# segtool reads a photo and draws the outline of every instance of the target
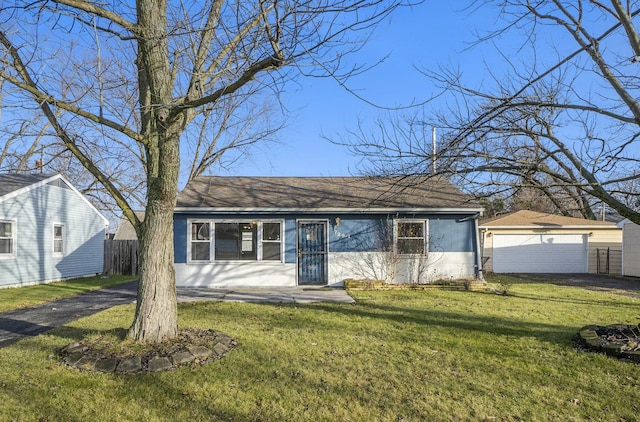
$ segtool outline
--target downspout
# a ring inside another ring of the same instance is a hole
[[[621,275],[625,277],[625,229],[625,225],[628,223],[623,223],[621,229],[622,227],[622,236],[621,257]]]
[[[479,229],[478,218],[480,214],[479,213],[474,216],[474,230],[476,238],[476,280],[484,281],[483,271],[482,264],[482,253],[480,235]]]

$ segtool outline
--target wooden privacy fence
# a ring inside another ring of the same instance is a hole
[[[104,268],[103,273],[111,275],[138,275],[139,269],[139,244],[138,240],[105,240],[104,251]]]

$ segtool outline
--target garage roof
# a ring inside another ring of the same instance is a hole
[[[481,228],[574,228],[585,228],[596,229],[617,228],[616,224],[612,222],[607,222],[578,218],[526,210],[522,210],[483,221],[479,226]]]

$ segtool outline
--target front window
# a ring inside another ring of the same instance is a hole
[[[64,255],[64,226],[61,224],[54,224],[53,229],[53,251],[54,255]]]
[[[241,222],[237,223],[215,223],[215,260],[257,260],[257,247],[256,243],[257,237],[257,223],[249,222]]]
[[[263,260],[268,260],[281,261],[281,234],[280,223],[276,222],[262,223],[262,252]]]
[[[190,262],[233,261],[282,261],[282,222],[240,221],[226,221],[222,222],[206,221],[202,222],[192,221],[190,225],[191,235],[189,241],[190,254],[189,258]]]
[[[425,238],[426,240],[425,231],[425,221],[409,221],[405,222],[397,222],[397,231],[396,250],[398,254],[425,254]]]
[[[0,220],[0,257],[5,256],[13,256],[15,251],[15,222],[12,221]]]
[[[194,222],[191,226],[191,260],[196,261],[208,261],[210,258],[210,224],[207,222]]]

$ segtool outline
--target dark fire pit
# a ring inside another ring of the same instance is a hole
[[[640,326],[619,324],[604,326],[591,325],[583,327],[578,332],[577,337],[579,345],[590,351],[599,352],[618,358],[640,363]]]

